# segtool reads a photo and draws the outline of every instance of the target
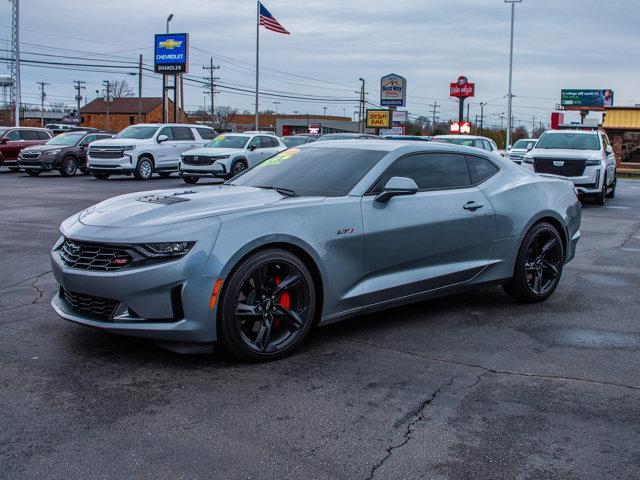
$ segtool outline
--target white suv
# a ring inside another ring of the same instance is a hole
[[[155,171],[162,177],[167,177],[173,172],[178,171],[180,155],[188,150],[202,146],[215,136],[214,130],[209,127],[186,124],[139,124],[129,126],[110,139],[92,142],[87,153],[87,168],[97,179],[106,179],[112,174],[121,174],[134,175],[137,180],[148,180]]]
[[[579,130],[549,130],[542,135],[533,149],[529,150],[524,156],[522,166],[537,173],[555,176],[571,180],[580,195],[593,196],[597,204],[604,205],[606,198],[614,198],[617,180],[616,175],[616,161],[613,149],[606,134],[602,131],[594,130],[589,131]]]
[[[203,147],[187,151],[180,157],[179,174],[187,184],[195,184],[202,177],[213,177],[230,178],[251,167],[287,149],[286,145],[276,135],[265,133],[246,132],[242,134],[220,134]]]

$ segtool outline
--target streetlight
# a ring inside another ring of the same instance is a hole
[[[511,5],[511,22],[510,45],[509,75],[508,94],[508,101],[507,124],[506,141],[505,148],[509,147],[511,140],[511,130],[512,124],[511,120],[512,110],[512,77],[513,55],[514,20],[515,3],[522,3],[522,0],[504,0],[504,2]]]
[[[343,116],[346,117],[346,108],[344,107],[342,108],[343,112]]]
[[[175,15],[171,14],[167,17],[166,24],[166,33],[169,33],[169,24],[173,18],[173,16]]]
[[[327,107],[323,107],[323,116],[326,116]]]
[[[274,101],[273,103],[275,106],[275,113],[277,116],[278,110],[278,105],[282,102],[278,101]]]

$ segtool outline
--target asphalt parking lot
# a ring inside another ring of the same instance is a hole
[[[155,179],[145,183],[122,177],[102,182],[89,177],[60,178],[56,173],[36,177],[0,172],[2,256],[0,266],[0,479],[204,478],[211,479],[625,479],[640,478],[640,181],[619,180],[617,196],[604,207],[584,206],[582,236],[575,260],[567,266],[558,290],[545,304],[518,306],[497,287],[364,316],[315,331],[299,352],[290,358],[267,364],[245,365],[223,355],[182,356],[162,350],[148,341],[119,337],[73,325],[57,317],[48,304],[56,289],[49,267],[49,249],[58,237],[58,223],[74,212],[118,193],[184,186],[180,178]]]

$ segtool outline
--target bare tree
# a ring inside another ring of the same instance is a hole
[[[126,80],[116,80],[111,82],[110,90],[110,94],[111,98],[115,99],[117,98],[132,97],[134,96],[134,92],[132,88]]]
[[[221,131],[226,131],[228,126],[229,120],[228,116],[233,115],[238,113],[237,109],[224,105],[220,105],[215,108],[214,119],[214,123],[217,128]]]

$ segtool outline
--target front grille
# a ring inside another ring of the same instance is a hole
[[[69,304],[74,311],[80,315],[100,320],[110,320],[119,303],[117,300],[82,294],[71,292],[61,288],[61,295]]]
[[[551,174],[570,177],[576,176],[580,176],[583,174],[585,167],[585,160],[573,160],[551,159],[546,159],[534,158],[534,168],[537,173]]]
[[[60,254],[66,267],[86,270],[109,271],[118,270],[128,265],[132,262],[133,258],[128,251],[121,247],[104,245],[95,243],[87,243],[66,239],[65,240],[60,250]]]
[[[183,163],[189,165],[201,166],[206,165],[210,165],[214,163],[218,157],[205,156],[199,155],[186,155],[182,157]]]
[[[88,153],[90,157],[95,158],[122,158],[124,155],[122,148],[111,148],[93,147],[95,148],[90,148]]]
[[[26,152],[22,151],[20,156],[21,156],[22,159],[36,159],[40,156],[40,152]]]

